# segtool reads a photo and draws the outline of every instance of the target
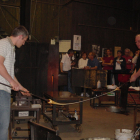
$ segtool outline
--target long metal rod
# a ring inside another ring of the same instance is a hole
[[[30,92],[31,95],[44,101],[49,102],[51,100],[49,99],[45,99],[39,96],[35,95],[31,93]]]
[[[45,101],[48,102],[49,100],[50,99],[45,99],[39,96],[35,95],[31,93],[30,94],[35,97]],[[5,84],[0,82],[0,84],[11,88],[12,90],[12,86]],[[26,93],[25,91],[21,90],[18,91]]]

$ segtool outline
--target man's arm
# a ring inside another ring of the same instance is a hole
[[[135,68],[135,64],[132,63],[132,67],[130,73],[132,73],[133,72]]]
[[[135,71],[131,77],[130,79],[130,83],[131,82],[137,81],[136,80],[140,75],[140,68],[136,73],[136,69]]]
[[[9,82],[12,87],[13,90],[18,91],[20,89],[19,84],[14,81],[14,79],[12,79],[12,78],[7,71],[4,65],[4,60],[6,59],[2,56],[0,56],[0,75]]]
[[[137,62],[137,61],[139,54],[136,54],[132,60],[132,63],[136,64]]]
[[[93,67],[90,68],[96,70],[97,70],[97,66]]]
[[[60,70],[63,74],[63,64],[64,63],[60,62]]]

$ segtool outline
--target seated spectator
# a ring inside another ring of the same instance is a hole
[[[86,52],[82,52],[82,57],[83,58],[79,59],[78,64],[78,68],[82,69],[87,66],[88,59],[87,58]]]
[[[125,58],[126,62],[126,73],[132,73],[133,69],[132,71],[133,67],[132,58],[130,55],[130,49],[126,48],[125,51],[125,55],[121,56],[124,58]]]
[[[124,73],[126,69],[126,62],[124,58],[122,56],[122,52],[123,51],[119,50],[117,52],[117,56],[118,57],[114,58],[113,67],[114,77],[115,81],[115,85],[119,85],[118,76],[118,74]]]
[[[102,62],[103,70],[108,70],[107,79],[107,85],[111,85],[112,83],[112,76],[113,64],[114,56],[113,58],[112,53],[110,49],[107,49],[107,56],[102,58]]]
[[[88,61],[87,67],[85,67],[85,69],[89,69],[100,70],[102,69],[98,59],[94,56],[96,56],[94,52],[90,52],[88,56],[89,60]]]

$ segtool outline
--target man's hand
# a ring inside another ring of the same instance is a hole
[[[23,90],[21,91],[22,95],[31,96],[31,95],[27,89],[22,86],[20,86],[20,90]],[[25,92],[22,92],[23,91]]]
[[[63,72],[63,64],[64,63],[60,62],[60,70],[62,74]]]
[[[92,67],[87,66],[85,67],[83,68],[85,69],[90,69]]]
[[[72,65],[70,66],[73,66],[77,63],[74,62],[70,64]]]
[[[13,79],[10,83],[11,86],[14,91],[19,91],[20,87],[20,86],[17,82],[16,83]]]

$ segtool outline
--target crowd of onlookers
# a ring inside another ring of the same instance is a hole
[[[82,69],[86,69],[86,70],[90,69],[97,70],[107,70],[107,85],[111,85],[114,84],[118,86],[120,84],[118,83],[123,83],[128,81],[135,68],[135,64],[137,63],[137,59],[139,59],[139,51],[136,51],[135,55],[134,57],[130,56],[130,49],[126,48],[124,51],[124,55],[123,55],[121,50],[118,50],[117,52],[117,56],[114,58],[113,54],[112,56],[112,51],[109,49],[106,50],[106,56],[102,57],[100,61],[99,61],[94,52],[90,52],[87,57],[87,53],[86,52],[82,52],[81,57],[78,61],[78,68]],[[71,86],[71,66],[74,66],[75,68],[76,63],[73,61],[71,61],[72,56],[73,58],[74,52],[71,48],[67,51],[69,52],[64,55],[63,56],[60,63],[60,72],[63,73],[68,73],[68,86],[66,86],[64,90],[68,90],[69,92],[73,93]]]
[[[88,55],[88,59],[87,60],[87,56],[86,52],[82,52],[81,59],[79,59],[78,64],[78,68],[88,69],[101,70],[106,70],[108,71],[107,78],[107,84],[113,84],[117,85],[121,82],[125,82],[125,81],[129,80],[130,77],[132,72],[134,71],[135,65],[136,64],[139,53],[139,51],[136,51],[136,53],[134,57],[130,56],[130,49],[126,48],[123,55],[121,50],[118,50],[117,53],[117,57],[114,58],[112,54],[112,51],[109,49],[106,50],[106,56],[101,58],[101,61],[100,61],[96,58],[96,54],[94,52],[90,52]]]

